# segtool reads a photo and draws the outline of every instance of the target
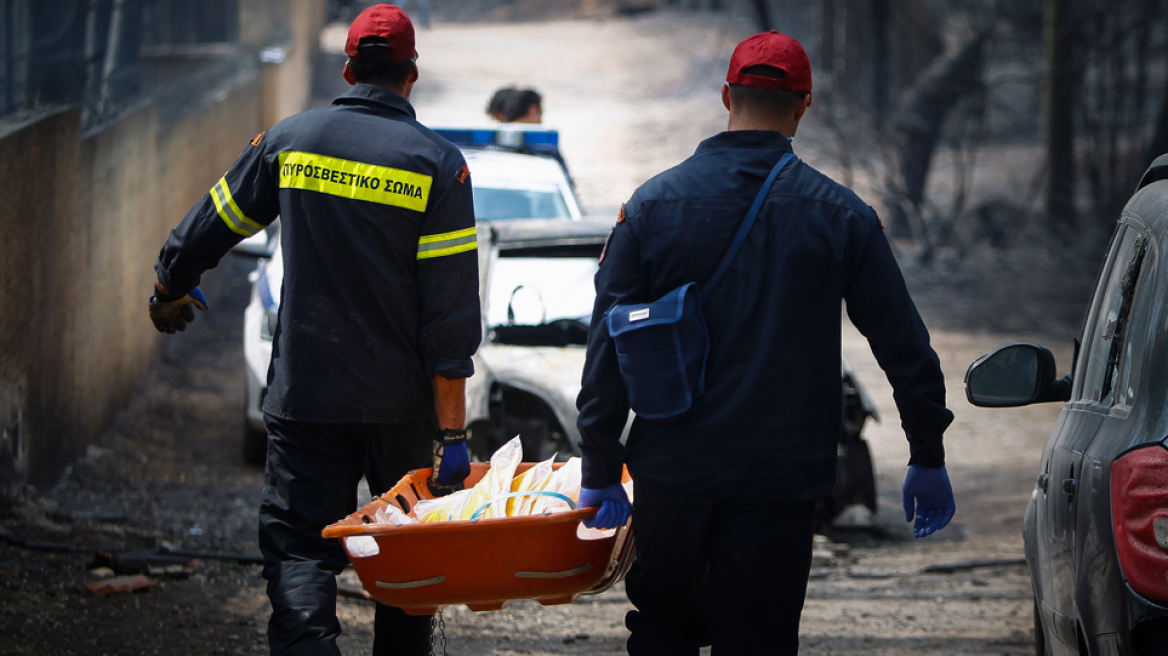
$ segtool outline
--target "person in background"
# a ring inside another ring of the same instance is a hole
[[[485,112],[499,123],[537,125],[542,124],[543,113],[542,108],[542,97],[533,89],[520,89],[513,87],[505,87],[496,91],[490,100]],[[561,166],[570,184],[574,183],[565,161],[557,146],[546,144],[527,144],[518,148],[519,152],[550,157],[556,160]]]
[[[520,89],[513,87],[506,87],[496,91],[489,102],[486,113],[496,121],[504,123],[542,124],[542,96],[533,89]]]

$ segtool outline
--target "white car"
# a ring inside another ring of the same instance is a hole
[[[531,218],[575,221],[581,218],[581,210],[565,168],[560,160],[542,153],[554,152],[558,136],[554,131],[508,127],[495,129],[448,129],[437,131],[461,147],[471,173],[476,217],[481,222],[500,222]],[[243,435],[243,454],[247,462],[258,464],[264,461],[266,454],[266,431],[263,421],[262,406],[283,278],[283,264],[277,227],[242,242],[236,249],[270,258],[261,260],[251,276],[253,287],[251,300],[244,313],[244,353],[247,372]],[[545,149],[525,152],[537,145]]]

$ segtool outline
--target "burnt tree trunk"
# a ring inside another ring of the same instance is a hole
[[[877,129],[882,130],[886,127],[891,82],[889,68],[889,35],[890,29],[889,20],[890,4],[889,0],[872,0],[871,8],[873,47],[873,74],[872,97],[873,120]]]
[[[951,110],[966,96],[981,89],[981,71],[986,33],[978,33],[959,49],[942,57],[927,69],[906,93],[893,128],[896,164],[901,180],[901,196],[911,207],[898,211],[893,223],[902,226],[896,230],[904,235],[903,228],[913,224],[908,216],[898,216],[904,211],[919,212],[932,159],[945,119]]]
[[[1149,151],[1145,161],[1147,166],[1157,157],[1164,154],[1168,154],[1168,90],[1167,88],[1156,121],[1156,128],[1155,133],[1149,145]]]
[[[1074,195],[1076,174],[1075,165],[1075,134],[1074,115],[1076,95],[1075,35],[1071,13],[1071,0],[1044,0],[1044,43],[1046,72],[1044,95],[1044,119],[1047,168],[1046,207],[1048,225],[1059,234],[1066,234],[1075,225]]]
[[[755,0],[753,2],[760,31],[765,31],[771,29],[774,24],[771,14],[769,0]]]
[[[820,63],[819,68],[820,74],[830,81],[834,78],[834,69],[836,53],[836,23],[835,0],[822,0],[819,4],[819,43]]]

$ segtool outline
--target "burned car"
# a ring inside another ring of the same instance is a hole
[[[475,358],[476,374],[468,382],[468,424],[472,454],[483,461],[507,440],[519,434],[523,444],[525,461],[539,461],[556,455],[561,459],[579,454],[576,401],[579,390],[595,293],[593,278],[612,219],[571,221],[539,220],[480,223],[479,248],[484,340]],[[836,520],[852,526],[870,525],[877,506],[872,460],[862,433],[865,422],[876,415],[874,406],[845,361],[841,373],[844,408],[839,446],[837,484],[831,495],[820,503],[818,518],[821,524]]]
[[[1044,402],[1065,402],[1045,449],[1023,523],[1025,554],[1033,585],[1036,653],[1051,656],[1099,654],[1144,656],[1168,654],[1168,441],[1168,415],[1165,398],[1168,393],[1168,270],[1158,265],[1162,246],[1168,246],[1168,154],[1156,159],[1122,212],[1095,289],[1069,375],[1057,380],[1052,352],[1035,344],[1010,344],[980,358],[969,367],[965,380],[969,402],[982,407],[1012,407]]]

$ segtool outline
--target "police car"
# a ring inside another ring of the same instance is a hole
[[[558,149],[558,131],[529,126],[511,124],[490,128],[438,128],[434,131],[461,148],[471,173],[476,219],[482,221],[525,219],[581,218],[581,212],[565,163]]]
[[[558,148],[558,133],[553,130],[511,125],[492,128],[450,128],[434,130],[462,149],[471,173],[476,219],[483,222],[499,222],[529,219],[580,220],[581,210]],[[271,228],[243,241],[236,247],[237,251],[263,257],[251,277],[253,284],[252,298],[244,314],[244,353],[247,372],[243,438],[243,453],[246,461],[258,464],[264,461],[266,453],[266,434],[261,411],[283,277],[283,264],[277,228]]]

